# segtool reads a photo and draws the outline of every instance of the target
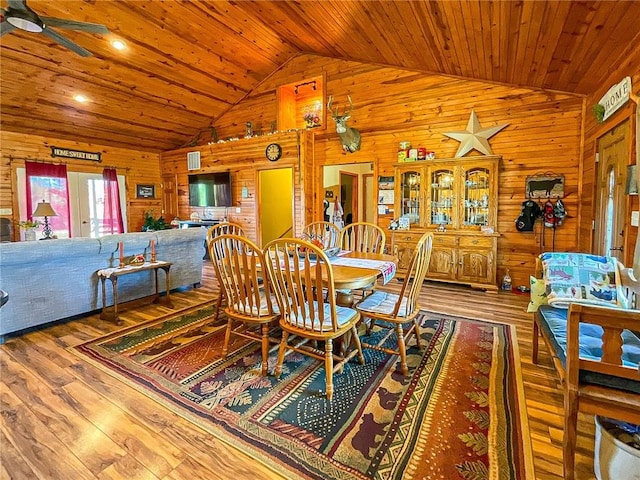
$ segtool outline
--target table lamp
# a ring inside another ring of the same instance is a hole
[[[44,217],[44,222],[43,235],[42,239],[52,239],[52,231],[49,225],[48,221],[48,217],[53,216],[57,216],[56,212],[53,209],[49,203],[44,201],[38,203],[36,210],[32,214],[33,217]]]

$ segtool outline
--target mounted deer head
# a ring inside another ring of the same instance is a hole
[[[360,132],[356,129],[349,127],[346,122],[350,119],[351,113],[353,110],[353,104],[349,95],[348,98],[350,106],[349,113],[343,112],[342,116],[338,113],[338,109],[332,109],[332,103],[333,99],[330,95],[327,107],[331,114],[333,119],[336,123],[336,130],[341,140],[344,152],[352,153],[360,149],[361,143],[361,137]]]

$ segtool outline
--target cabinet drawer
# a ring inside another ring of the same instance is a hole
[[[494,241],[493,237],[484,237],[476,236],[478,237],[470,236],[460,236],[459,239],[459,246],[462,248],[492,248]]]
[[[455,247],[457,242],[457,237],[449,235],[434,235],[433,242],[433,246],[448,247]]]
[[[423,234],[418,232],[413,233],[405,232],[393,232],[392,236],[392,240],[394,244],[398,242],[410,242],[417,243],[420,238]]]

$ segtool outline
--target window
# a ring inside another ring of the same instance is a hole
[[[96,238],[107,233],[103,222],[104,214],[104,183],[102,174],[94,174],[75,172],[67,172],[67,178],[69,193],[69,215],[72,237],[87,237]],[[26,182],[25,168],[18,168],[17,177],[20,219],[28,219],[25,188]],[[124,226],[126,231],[127,220],[125,178],[123,175],[118,175],[118,181]],[[51,226],[58,238],[67,238],[69,235]],[[41,185],[43,194],[48,198],[48,187],[43,179]],[[52,202],[53,209],[59,214],[59,211]]]

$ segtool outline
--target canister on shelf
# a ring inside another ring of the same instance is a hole
[[[400,162],[405,162],[407,157],[407,150],[405,149],[399,149],[398,152],[397,157],[398,155],[397,161]]]
[[[418,158],[418,149],[416,148],[410,148],[409,151],[408,158],[415,160]]]
[[[419,146],[417,149],[417,159],[420,160],[425,160],[426,158],[426,148],[424,147]]]

